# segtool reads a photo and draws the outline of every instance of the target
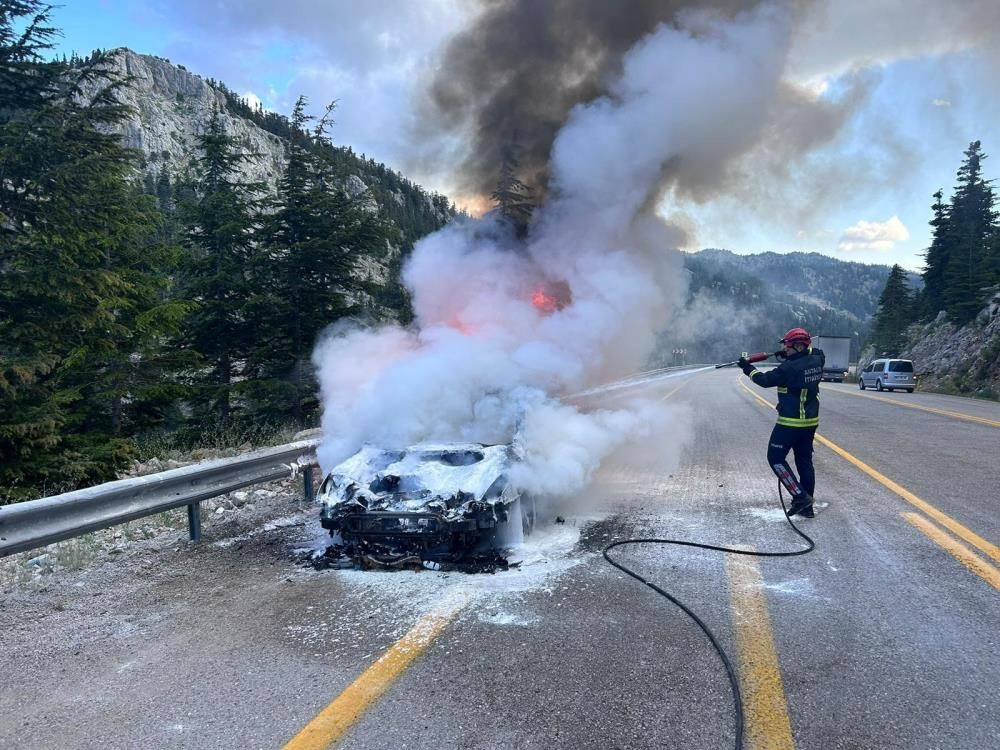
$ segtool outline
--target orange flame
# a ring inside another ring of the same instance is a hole
[[[553,313],[557,308],[557,304],[555,298],[547,294],[542,290],[538,289],[532,293],[532,304],[540,311],[544,313]]]
[[[531,302],[542,314],[550,314],[566,307],[571,302],[571,293],[569,285],[565,281],[547,282],[534,290],[531,295]]]

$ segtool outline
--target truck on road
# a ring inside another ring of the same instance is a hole
[[[821,349],[825,355],[825,364],[822,379],[823,381],[842,382],[848,373],[849,365],[851,337],[823,336],[815,336],[812,343],[814,347]]]

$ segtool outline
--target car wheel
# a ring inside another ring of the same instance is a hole
[[[894,389],[890,387],[886,389],[890,392],[894,392]]]
[[[882,381],[879,379],[877,380],[876,381],[876,390],[880,392],[883,391]]]
[[[906,391],[908,393],[913,393],[914,391],[914,389],[912,388],[907,388]]]
[[[866,388],[863,378],[859,378],[859,382],[858,380],[860,390],[865,390]]]

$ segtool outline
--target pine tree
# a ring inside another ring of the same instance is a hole
[[[874,320],[871,341],[877,351],[897,354],[903,345],[903,334],[906,328],[912,321],[912,300],[904,269],[897,264],[893,266],[879,300],[877,313]]]
[[[228,423],[233,415],[233,396],[235,385],[244,374],[242,369],[259,325],[249,314],[251,260],[260,223],[260,214],[257,208],[264,185],[241,179],[240,166],[251,157],[224,129],[220,114],[216,109],[198,143],[200,151],[195,178],[190,185],[190,196],[182,207],[181,214],[186,233],[184,243],[187,253],[181,276],[181,294],[196,303],[197,307],[186,320],[176,348],[191,352],[199,361],[191,379],[195,389],[192,403],[206,406],[220,424]],[[203,422],[206,415],[199,413],[197,418]]]
[[[982,177],[982,161],[987,157],[982,152],[980,141],[974,141],[965,152],[965,159],[958,171],[958,181],[949,212],[949,225],[953,243],[948,252],[944,273],[944,297],[949,317],[961,325],[972,320],[985,302],[985,288],[989,286],[993,273],[990,263],[990,241],[996,230],[997,213],[994,207],[995,199],[991,183]]]
[[[945,269],[948,264],[950,250],[953,243],[950,231],[950,218],[948,206],[943,202],[943,191],[939,189],[933,195],[935,200],[932,206],[933,218],[929,223],[932,228],[932,241],[924,256],[925,266],[922,274],[924,285],[921,295],[920,302],[922,317],[926,319],[934,318],[940,311],[945,309],[944,287],[945,283]]]
[[[519,165],[516,146],[509,143],[502,153],[500,172],[495,190],[491,193],[491,198],[502,216],[512,223],[519,235],[523,235],[526,231],[534,210],[533,198],[529,189],[517,176]]]
[[[333,104],[309,133],[305,125],[313,119],[305,113],[306,99],[300,96],[291,117],[291,135],[285,172],[279,184],[277,199],[266,230],[267,239],[254,265],[259,269],[258,292],[254,298],[264,324],[261,330],[260,345],[251,357],[258,380],[257,400],[261,415],[272,420],[284,418],[301,425],[312,419],[318,408],[315,379],[311,370],[311,352],[322,330],[340,318],[363,311],[363,301],[373,290],[357,280],[357,264],[364,255],[385,256],[392,233],[390,225],[378,215],[367,192],[353,195],[346,188],[347,175],[338,172],[326,135]]]
[[[128,455],[129,443],[121,437],[121,408],[130,396],[120,371],[154,341],[179,310],[163,300],[163,275],[157,268],[169,253],[146,243],[157,219],[150,203],[131,186],[136,159],[108,129],[125,115],[125,109],[114,100],[114,83],[88,95],[94,80],[108,76],[101,55],[75,69],[39,59],[56,32],[49,26],[47,7],[34,0],[4,0],[0,5],[0,246],[4,247],[0,264],[0,501],[18,499],[111,477]]]

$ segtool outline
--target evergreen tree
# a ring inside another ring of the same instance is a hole
[[[945,309],[945,270],[948,264],[952,240],[950,233],[949,212],[948,207],[943,201],[943,191],[939,189],[933,195],[935,200],[932,206],[933,218],[929,223],[932,228],[932,241],[924,256],[925,266],[922,274],[924,285],[921,295],[920,305],[922,315],[926,320],[935,317],[940,311]]]
[[[906,328],[912,321],[912,301],[904,269],[897,264],[892,267],[884,289],[880,297],[871,335],[871,342],[879,352],[886,352],[890,354],[897,354],[903,345],[903,334]]]
[[[257,207],[264,185],[242,181],[239,168],[250,157],[224,129],[219,111],[214,111],[205,132],[197,138],[201,154],[197,160],[196,178],[191,185],[192,196],[183,205],[181,213],[186,232],[184,243],[187,254],[181,278],[182,294],[198,305],[185,322],[177,348],[189,351],[200,359],[191,380],[196,387],[192,402],[207,407],[221,425],[232,418],[234,385],[243,375],[242,367],[251,348],[259,322],[248,315],[247,308],[250,292],[250,266],[260,219]]]
[[[257,401],[261,415],[272,420],[290,419],[301,426],[313,418],[317,409],[316,385],[311,368],[311,353],[321,331],[340,318],[363,311],[363,301],[374,289],[357,281],[357,264],[363,255],[385,258],[392,233],[390,225],[379,216],[369,194],[363,192],[353,195],[346,189],[346,175],[338,173],[326,136],[332,104],[310,133],[304,126],[313,119],[305,113],[306,99],[301,96],[293,111],[286,167],[266,232],[268,236],[255,264],[259,274],[254,304],[262,321],[258,348],[250,355],[257,379]]]
[[[971,321],[984,304],[987,288],[995,272],[990,266],[990,242],[996,230],[997,214],[994,207],[995,200],[991,182],[982,177],[982,161],[987,157],[982,152],[980,141],[974,141],[965,152],[965,159],[958,171],[958,181],[949,212],[949,226],[953,243],[947,254],[947,262],[944,269],[944,297],[949,317],[960,325]]]
[[[491,198],[503,217],[512,223],[520,235],[524,234],[531,219],[534,208],[533,200],[529,188],[517,178],[519,163],[515,144],[510,144],[503,150],[499,176],[495,190],[491,193]]]
[[[88,95],[94,79],[108,77],[101,55],[73,70],[39,58],[56,33],[49,25],[48,8],[35,0],[0,1],[0,245],[4,249],[0,262],[0,501],[19,499],[109,478],[127,457],[129,445],[122,436],[122,407],[132,397],[120,372],[178,318],[178,308],[164,302],[160,266],[168,261],[169,252],[146,245],[157,219],[150,203],[131,186],[136,159],[108,129],[126,114],[114,98],[114,83]]]

